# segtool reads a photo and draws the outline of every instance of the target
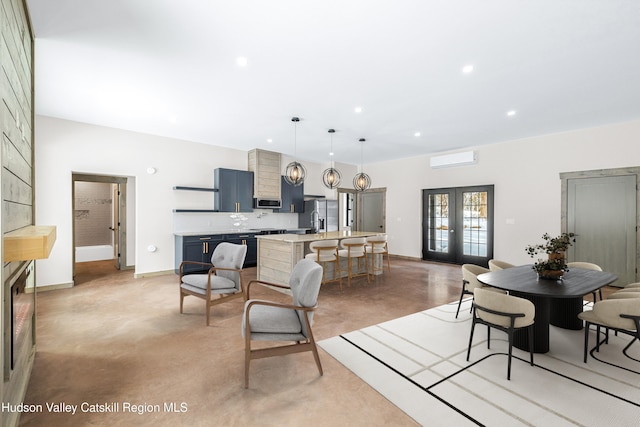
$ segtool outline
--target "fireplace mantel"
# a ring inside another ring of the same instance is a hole
[[[33,260],[36,259],[44,259],[48,258],[56,239],[56,226],[29,226],[4,234],[4,262]]]

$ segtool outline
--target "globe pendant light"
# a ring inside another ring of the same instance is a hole
[[[302,184],[306,176],[306,170],[304,166],[296,160],[297,154],[297,148],[296,144],[297,134],[297,123],[301,120],[297,117],[293,117],[291,120],[294,124],[294,161],[288,164],[285,170],[285,180],[290,184],[294,186],[298,186]]]
[[[330,189],[337,188],[340,183],[341,179],[341,174],[338,170],[334,168],[333,157],[331,157],[330,168],[326,169],[323,173],[322,177],[324,186]],[[333,151],[332,144],[334,129],[329,129],[328,131],[331,136],[331,149],[330,156],[333,156]]]
[[[355,190],[361,192],[366,190],[370,188],[371,184],[371,180],[369,176],[363,172],[362,157],[363,159],[363,147],[365,140],[364,138],[360,138],[359,141],[361,144],[361,163],[360,172],[354,176],[353,183]]]

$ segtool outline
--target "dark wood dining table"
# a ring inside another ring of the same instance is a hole
[[[591,293],[615,281],[618,277],[614,273],[578,268],[572,268],[565,272],[561,280],[540,279],[531,265],[524,265],[478,275],[477,279],[483,284],[508,291],[510,295],[521,297],[532,301],[535,307],[534,340],[534,353],[545,353],[549,351],[549,325],[567,329],[580,330],[583,326],[582,320],[577,317],[583,310],[584,303],[583,296]],[[528,338],[525,329],[517,331],[514,337],[514,346],[523,350],[529,351]]]

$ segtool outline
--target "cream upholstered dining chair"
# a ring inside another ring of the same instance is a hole
[[[366,248],[367,253],[371,255],[371,262],[372,276],[378,271],[384,271],[384,258],[386,255],[387,265],[387,271],[390,272],[390,264],[388,248],[387,235],[377,235],[375,236],[370,236],[366,238],[367,243]],[[380,267],[376,267],[374,256],[379,254],[382,258],[382,264]]]
[[[514,267],[514,265],[504,261],[493,259],[492,259],[488,261],[489,269],[491,271],[497,271],[509,268]]]
[[[462,264],[462,276],[463,276],[461,293],[455,317],[458,318],[459,312],[464,295],[474,295],[474,290],[478,288],[486,288],[494,292],[505,293],[507,292],[484,285],[477,280],[477,276],[484,273],[490,272],[490,270],[484,267],[473,264]]]
[[[580,268],[597,271],[602,271],[602,268],[598,265],[593,263],[587,262],[571,262],[566,264],[569,270],[572,268]],[[602,290],[598,288],[598,293],[601,301],[603,299]],[[596,301],[596,293],[594,290],[592,293],[594,304]]]
[[[323,372],[315,340],[312,331],[313,315],[317,305],[317,301],[322,279],[322,267],[310,259],[303,259],[295,265],[290,277],[288,287],[281,285],[258,280],[249,281],[246,291],[247,299],[245,303],[242,321],[242,335],[245,340],[245,389],[249,384],[249,369],[251,360],[307,351],[311,351],[321,376]],[[292,300],[289,304],[254,299],[250,298],[250,287],[257,283],[291,290]],[[286,341],[295,343],[263,348],[251,349],[251,341]]]
[[[339,250],[339,256],[347,259],[348,275],[347,273],[348,281],[348,287],[350,287],[350,282],[351,278],[366,275],[367,279],[367,283],[370,283],[369,270],[366,247],[366,238],[362,237],[363,238],[345,238],[340,241],[340,245],[342,249]],[[360,261],[364,258],[365,266],[364,273],[357,273],[361,270]],[[353,260],[357,259],[357,265],[356,272],[353,271]]]
[[[535,305],[530,301],[523,298],[493,292],[485,288],[477,288],[474,292],[473,310],[471,330],[466,360],[469,361],[475,326],[478,323],[487,325],[487,348],[490,348],[490,331],[492,327],[508,333],[508,358],[507,379],[510,380],[513,339],[515,330],[526,327],[528,332],[530,363],[533,367],[533,353],[534,343],[533,328],[535,316]]]
[[[318,241],[314,241],[309,244],[309,248],[311,252],[306,255],[305,258],[310,259],[323,266],[322,284],[334,281],[339,281],[340,286],[340,290],[342,290],[342,281],[340,265],[340,259],[338,251],[338,240],[320,240]],[[333,276],[330,280],[326,278],[326,267],[327,263],[334,263]]]
[[[592,351],[599,351],[600,342],[600,328],[605,327],[607,334],[603,342],[608,342],[608,331],[609,329],[632,336],[633,338],[626,346],[623,350],[623,354],[634,360],[640,361],[628,355],[627,351],[636,340],[640,341],[640,293],[618,291],[610,296],[605,300],[600,300],[594,304],[592,310],[582,312],[577,316],[585,322],[585,332],[583,354],[585,363],[587,363],[588,344],[591,324],[596,326],[596,345]]]
[[[247,251],[247,246],[225,242],[216,245],[211,258],[211,263],[206,263],[191,261],[183,261],[180,266],[180,313],[183,313],[184,298],[189,295],[205,300],[206,312],[206,326],[210,325],[210,307],[244,295],[241,272]],[[183,266],[188,264],[197,264],[209,268],[207,274],[183,274]]]

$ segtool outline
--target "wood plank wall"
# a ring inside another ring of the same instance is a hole
[[[2,129],[0,154],[2,166],[0,191],[2,196],[1,221],[3,235],[11,231],[34,224],[33,155],[33,122],[34,118],[33,105],[33,36],[25,0],[0,0],[0,63],[2,70],[0,77],[0,125]],[[13,369],[11,369],[11,331],[10,287],[17,277],[27,266],[26,262],[3,263],[2,277],[3,297],[0,306],[0,315],[3,337],[0,354],[4,373],[0,390],[0,401],[15,404],[22,400],[27,386],[35,351],[35,322],[31,322],[28,336],[32,338],[25,350],[17,359]],[[5,413],[0,414],[2,426],[16,425],[20,414]],[[33,293],[33,302],[35,305],[35,293]]]

